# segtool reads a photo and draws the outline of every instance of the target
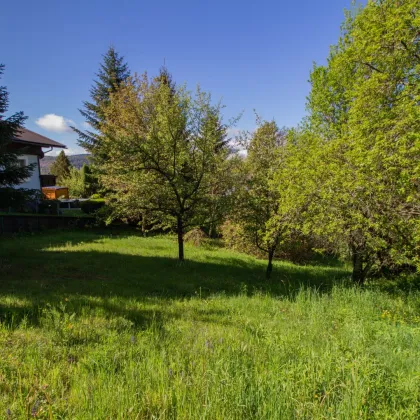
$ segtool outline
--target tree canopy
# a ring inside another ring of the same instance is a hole
[[[5,86],[0,86],[0,188],[11,187],[19,184],[29,177],[33,169],[33,165],[23,166],[19,165],[18,158],[22,151],[14,150],[9,147],[13,140],[19,133],[26,119],[23,112],[17,112],[8,117],[5,116],[9,105],[9,95]],[[5,66],[0,63],[0,78],[3,73]]]
[[[242,180],[237,190],[237,204],[231,216],[233,220],[241,225],[246,236],[262,251],[267,254],[268,260],[266,275],[270,277],[272,269],[272,262],[275,251],[281,239],[281,229],[269,229],[269,221],[278,214],[279,191],[273,184],[273,178],[282,159],[282,155],[286,141],[286,129],[280,130],[275,121],[263,121],[257,115],[257,129],[251,134],[246,134],[242,140],[247,152],[242,168]]]
[[[119,54],[112,45],[103,57],[97,77],[90,91],[91,102],[87,101],[83,102],[83,109],[79,110],[82,116],[91,129],[84,131],[74,128],[73,129],[79,136],[79,145],[94,155],[96,159],[99,159],[99,154],[95,152],[95,148],[101,140],[101,127],[104,122],[105,116],[105,110],[110,101],[110,95],[118,90],[121,85],[125,83],[130,75],[128,64],[124,61],[124,57]]]
[[[227,151],[220,148],[220,124],[209,124],[210,119],[221,121],[220,106],[211,104],[210,95],[198,89],[194,96],[183,87],[175,87],[156,78],[150,79],[145,75],[128,82],[112,95],[110,103],[106,110],[106,124],[102,127],[105,134],[100,150],[110,158],[101,165],[101,179],[106,187],[113,192],[114,208],[117,214],[134,215],[146,212],[153,220],[158,220],[161,227],[175,226],[178,236],[180,261],[184,259],[183,236],[185,229],[205,222],[208,217],[208,208],[212,199],[211,192],[221,187],[219,174],[227,157]]]
[[[64,150],[60,151],[60,152],[50,168],[50,173],[56,176],[56,182],[59,184],[65,182],[65,180],[70,174],[70,170],[72,166],[67,156],[66,156]]]
[[[309,115],[295,141],[289,145],[289,162],[278,174],[278,185],[288,199],[282,202],[280,208],[300,206],[304,213],[301,228],[323,236],[332,246],[345,245],[351,254],[354,268],[353,277],[356,282],[363,282],[370,270],[399,265],[418,263],[420,199],[419,193],[420,121],[419,101],[420,97],[420,45],[418,41],[419,13],[417,1],[371,1],[358,14],[348,14],[339,43],[332,48],[326,66],[314,66],[310,79],[312,87],[308,102]]]

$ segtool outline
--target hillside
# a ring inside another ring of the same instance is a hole
[[[82,164],[88,164],[89,160],[90,154],[79,154],[77,155],[72,155],[68,156],[70,163],[75,167],[79,169],[84,165]],[[40,160],[41,174],[49,174],[49,169],[53,162],[55,161],[56,157],[54,156],[45,156],[44,158]]]

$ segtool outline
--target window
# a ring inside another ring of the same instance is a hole
[[[20,156],[22,157],[19,157],[17,162],[19,167],[22,168],[28,166],[29,164],[28,158],[26,157]],[[22,182],[26,182],[30,181],[31,177],[30,175],[29,177],[22,181]]]

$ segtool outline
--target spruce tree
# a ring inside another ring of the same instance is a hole
[[[14,138],[18,135],[19,131],[22,127],[26,118],[22,112],[18,112],[6,118],[5,114],[8,108],[9,101],[6,87],[0,85],[0,185],[2,201],[4,198],[5,190],[22,183],[25,179],[29,177],[35,166],[31,165],[20,167],[18,159],[19,155],[19,151],[11,150],[9,146]],[[4,71],[4,65],[0,63],[0,78]]]
[[[129,78],[130,74],[127,63],[124,61],[124,57],[119,55],[114,47],[110,47],[105,55],[103,55],[103,62],[97,75],[98,79],[94,81],[94,84],[90,91],[91,102],[87,101],[83,102],[83,109],[78,110],[92,128],[92,130],[83,131],[73,128],[79,136],[78,144],[91,153],[97,162],[101,158],[97,152],[97,147],[101,140],[101,126],[105,118],[104,111],[109,102],[110,94],[115,93],[122,84]]]
[[[51,166],[50,169],[50,173],[56,176],[57,178],[57,183],[59,184],[64,181],[65,178],[69,177],[70,173],[71,164],[68,158],[62,150],[54,162]]]

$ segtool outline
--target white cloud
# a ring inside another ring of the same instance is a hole
[[[46,154],[46,156],[56,156],[63,150],[66,155],[68,156],[81,154],[85,154],[88,152],[82,148],[75,146],[77,147],[72,148],[72,147],[64,149],[54,149],[51,151],[49,150]],[[45,148],[44,153],[46,150]]]
[[[49,131],[58,133],[71,132],[70,125],[76,125],[73,121],[62,116],[54,114],[46,114],[35,121],[36,124],[42,128]]]

